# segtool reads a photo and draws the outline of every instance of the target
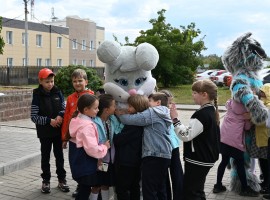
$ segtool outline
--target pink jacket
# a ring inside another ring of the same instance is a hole
[[[102,158],[106,155],[107,151],[107,147],[103,144],[98,144],[99,141],[97,128],[94,122],[88,116],[81,114],[79,114],[77,118],[72,118],[69,127],[70,134],[71,138],[70,140],[75,143],[77,148],[83,147],[86,153],[90,156],[98,159]]]
[[[245,120],[243,114],[247,112],[247,111],[243,104],[237,102],[231,99],[229,100],[228,100],[226,104],[227,112],[224,117],[223,123],[222,123],[220,132],[221,136],[221,142],[228,145],[236,148],[242,151],[245,151],[244,130],[248,130],[251,128],[251,124],[249,120]]]

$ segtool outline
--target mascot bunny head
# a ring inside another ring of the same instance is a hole
[[[228,71],[232,73],[233,77],[231,86],[232,96],[235,100],[243,104],[250,113],[253,123],[258,124],[265,122],[267,118],[267,110],[256,94],[263,85],[258,73],[263,67],[263,61],[267,56],[264,50],[261,46],[259,42],[249,36],[253,35],[250,33],[246,33],[235,40],[227,49],[222,57],[223,64]]]
[[[125,107],[127,100],[129,96],[135,94],[139,94],[148,96],[154,91],[156,84],[156,80],[152,77],[151,70],[155,68],[159,59],[159,55],[155,47],[148,43],[144,43],[140,44],[136,47],[132,46],[120,46],[117,42],[113,41],[104,41],[97,50],[97,54],[99,59],[105,64],[105,81],[104,88],[105,92],[112,95],[116,101],[119,107]]]

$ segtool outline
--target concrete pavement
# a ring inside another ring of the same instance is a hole
[[[72,192],[64,193],[57,189],[57,178],[55,172],[55,163],[52,155],[51,164],[52,171],[51,188],[52,192],[49,194],[42,194],[40,191],[41,183],[40,172],[41,174],[40,163],[40,158],[39,141],[36,136],[35,125],[28,119],[24,120],[5,122],[0,122],[0,200],[52,200],[73,199],[70,194],[76,189],[76,183],[72,180],[68,160],[68,154],[67,150],[64,151],[65,157],[65,166],[67,173],[67,180]],[[216,173],[219,162],[217,162],[208,175],[205,187],[205,191],[208,199],[230,200],[243,199],[249,200],[250,199],[256,200],[261,199],[261,197],[251,198],[242,197],[235,193],[229,191],[216,195],[211,192],[216,180]],[[183,124],[187,124],[191,115],[198,107],[182,105],[178,105],[180,118]],[[223,181],[224,185],[228,188],[230,179],[229,171],[226,170]],[[181,145],[180,151],[181,159],[183,154]],[[226,112],[221,112],[221,118],[225,113]],[[256,171],[258,175],[259,171],[258,166]],[[224,107],[219,108],[224,111]]]

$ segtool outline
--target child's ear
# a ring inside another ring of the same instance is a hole
[[[157,106],[160,106],[161,104],[161,100],[157,100]]]
[[[88,84],[88,80],[85,80],[86,86]]]

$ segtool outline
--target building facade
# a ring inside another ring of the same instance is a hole
[[[28,22],[28,62],[28,66],[65,66],[69,64],[69,28],[65,27],[61,27],[32,22]],[[5,18],[3,16],[2,21],[2,28],[1,35],[5,42],[4,51],[3,55],[0,55],[0,65],[12,67],[13,66],[25,66],[26,62],[25,55],[26,50],[25,45],[26,45],[25,28],[25,21],[18,20]]]
[[[70,38],[69,45],[70,49],[69,50],[69,64],[77,65],[81,65],[89,67],[104,67],[104,64],[100,61],[97,56],[97,49],[100,43],[104,41],[105,28],[97,26],[95,22],[88,19],[82,19],[77,16],[68,16],[63,20],[56,20],[49,22],[45,22],[45,23],[61,27],[69,27],[69,40]]]

